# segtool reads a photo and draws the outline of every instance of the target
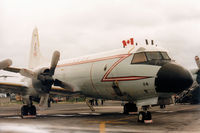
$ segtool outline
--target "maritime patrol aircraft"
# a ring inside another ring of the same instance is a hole
[[[175,63],[169,56],[166,50],[157,46],[152,43],[151,44],[146,41],[146,45],[140,45],[134,44],[133,39],[123,41],[124,48],[96,54],[71,59],[59,60],[60,56],[60,51],[54,51],[50,65],[44,64],[43,58],[39,48],[39,40],[37,27],[33,31],[29,63],[29,68],[17,68],[13,67],[1,68],[7,71],[19,73],[25,77],[24,84],[0,83],[0,88],[5,88],[12,92],[14,89],[23,96],[24,104],[21,109],[21,116],[24,117],[28,115],[36,115],[36,109],[32,102],[32,98],[35,96],[41,96],[40,105],[45,105],[50,93],[55,93],[73,95],[84,95],[85,97],[89,97],[97,99],[107,99],[111,100],[128,101],[124,106],[124,113],[127,114],[130,112],[137,112],[140,106],[143,110],[138,112],[138,121],[141,122],[152,119],[151,113],[147,110],[150,105],[156,105],[167,104],[172,95],[183,91],[191,86],[193,82],[193,80],[190,72],[183,67]],[[129,44],[130,46],[125,46]]]

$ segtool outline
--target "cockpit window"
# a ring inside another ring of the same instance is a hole
[[[153,60],[161,60],[162,58],[162,54],[161,56],[160,52],[146,52],[147,59],[150,61]]]
[[[138,53],[134,54],[134,56],[132,60],[132,63],[135,63],[146,62],[147,60],[144,52],[140,53]]]
[[[170,60],[170,58],[166,52],[161,52],[162,55],[165,60]]]
[[[142,63],[154,61],[159,60],[171,60],[167,53],[168,52],[143,52],[139,53],[135,53],[134,55],[131,63],[133,64],[136,63]]]

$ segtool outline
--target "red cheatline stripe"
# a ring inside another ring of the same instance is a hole
[[[132,76],[128,77],[110,77],[102,80],[102,82],[116,81],[124,81],[137,80],[149,78],[152,78],[150,77],[144,77],[140,76],[142,77],[138,76]]]
[[[132,54],[127,54],[129,55],[123,55],[118,61],[114,63],[111,67],[106,73],[103,78],[102,81],[103,83],[108,77],[108,76],[113,69],[122,61],[131,55]]]
[[[57,67],[60,67],[69,66],[82,64],[96,62],[106,60],[118,58],[124,57],[125,56],[130,54],[120,54],[122,55],[117,55],[106,57],[99,58],[95,59],[86,60],[82,61],[69,63],[57,65]]]
[[[152,77],[142,76],[133,76],[119,77],[108,77],[111,72],[118,64],[131,55],[132,54],[127,54],[129,55],[123,55],[118,61],[114,63],[106,73],[102,79],[102,82],[106,82],[119,81],[124,81],[137,80],[149,78],[150,78]]]

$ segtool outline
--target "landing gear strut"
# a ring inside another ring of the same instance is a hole
[[[21,116],[22,118],[31,117],[35,117],[36,115],[36,108],[32,103],[32,97],[29,97],[29,104],[25,105],[24,104],[21,108]]]
[[[122,113],[127,114],[129,114],[129,112],[137,112],[138,110],[137,106],[136,105],[136,104],[129,102],[128,104],[127,102],[124,106],[124,112]]]
[[[144,111],[140,111],[138,115],[138,122],[146,123],[149,122],[147,123],[152,123],[152,116],[150,112],[148,110],[147,112],[148,106],[146,106],[144,107],[143,108]]]

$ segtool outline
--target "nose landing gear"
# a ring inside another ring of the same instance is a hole
[[[147,111],[149,107],[150,106],[144,106],[142,107],[143,111],[140,111],[138,115],[138,122],[145,123],[152,123],[152,117],[151,112]],[[138,112],[138,108],[137,108],[136,104],[129,102],[130,103],[126,103],[124,106],[124,112],[122,113],[126,114],[129,114],[129,112]]]
[[[147,123],[152,123],[152,117],[151,112],[147,111],[149,107],[150,106],[143,106],[142,109],[143,107],[143,111],[140,111],[138,115],[138,122]]]
[[[138,122],[147,123],[152,122],[152,117],[150,112],[148,111],[144,112],[146,111],[140,111],[138,115]]]

